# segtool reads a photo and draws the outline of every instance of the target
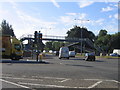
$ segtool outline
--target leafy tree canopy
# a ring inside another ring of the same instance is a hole
[[[70,29],[67,33],[68,34],[66,38],[82,38],[80,37],[84,38],[88,38],[93,41],[95,38],[95,36],[93,32],[87,30],[87,28],[82,27],[82,28],[78,26],[73,27],[75,28]]]
[[[100,37],[107,35],[107,31],[105,30],[100,30],[99,34],[97,35]]]
[[[15,36],[12,26],[13,25],[8,25],[10,24],[5,21],[7,20],[3,20],[0,26],[1,26],[0,31],[2,31],[2,35],[6,35]]]

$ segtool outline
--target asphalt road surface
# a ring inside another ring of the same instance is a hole
[[[2,77],[0,80],[2,83],[2,88],[24,88],[33,89],[35,90],[37,88],[83,88],[87,89],[92,88],[114,88],[118,89],[118,84],[120,83],[118,80],[118,59],[98,59],[95,61],[85,61],[84,59],[76,57],[75,58],[65,59],[58,59],[58,57],[50,55],[46,57],[48,58],[44,58],[42,63],[39,63],[34,60],[22,60],[15,62],[16,61],[11,62],[11,60],[7,60],[3,59],[2,68]]]

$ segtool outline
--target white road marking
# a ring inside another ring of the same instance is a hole
[[[99,81],[94,84],[88,87],[89,88],[93,88],[99,84],[103,82],[104,81]]]
[[[31,77],[36,77],[48,79],[67,79],[65,78],[61,78],[51,77],[47,77],[37,76],[33,76]]]
[[[84,79],[82,80],[86,80],[99,81],[106,81],[113,82],[120,83],[120,82],[116,80],[112,80],[100,79]]]
[[[96,81],[100,81],[102,79],[83,79],[84,80],[88,80],[89,82],[89,80]],[[81,80],[82,80],[82,79],[81,79]]]
[[[27,77],[24,75],[22,75],[22,77]]]
[[[1,77],[3,78],[12,79],[25,80],[33,80],[42,81],[44,81],[40,79],[36,79],[24,78],[19,78],[7,77]]]
[[[1,79],[0,80],[1,81],[14,85],[15,85],[19,87],[26,88],[30,88],[26,86],[25,86],[15,83],[5,80]]]
[[[56,82],[64,82],[69,80],[73,80],[69,78],[63,78],[51,77],[47,77],[37,76],[33,76],[31,77],[36,77],[41,79],[31,79],[30,77],[30,79],[25,76],[21,76],[24,78],[16,78],[10,77],[12,75],[8,74],[1,74],[9,77],[2,77],[3,78],[13,79],[24,80],[33,80],[34,81],[35,80],[43,81],[45,79],[56,79],[60,80]],[[112,80],[100,79],[78,79],[81,80],[86,80],[90,81],[88,80],[94,81],[98,81],[96,83],[88,87],[74,87],[64,86],[50,85],[39,84],[39,86],[42,85],[40,86],[54,87],[59,87],[63,88],[61,87],[68,88],[93,88],[99,84],[105,81],[110,82],[120,83],[120,82],[116,80]],[[37,83],[36,85],[38,85]],[[26,78],[25,79],[25,77],[26,77]],[[33,85],[34,85],[34,84],[33,83]],[[43,79],[43,80],[42,80],[42,79]]]
[[[119,81],[113,80],[104,80],[107,81],[111,81],[116,83],[120,83]]]
[[[59,82],[64,82],[69,80],[71,79],[64,79],[66,80],[58,81]]]
[[[20,84],[28,85],[39,86],[52,87],[65,88],[87,88],[85,87],[74,87],[64,86],[52,85],[40,84],[29,83],[17,82]]]
[[[11,74],[2,74],[2,76],[14,76]]]

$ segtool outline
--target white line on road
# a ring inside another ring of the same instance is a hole
[[[59,82],[64,82],[69,80],[71,79],[64,79],[66,80],[58,81]]]
[[[67,79],[65,78],[60,78],[52,77],[48,77],[36,76],[31,76],[33,77],[37,77],[47,79]]]
[[[89,88],[93,88],[99,84],[103,82],[101,81],[99,81],[94,84],[88,87]]]
[[[113,80],[104,80],[107,81],[111,81],[116,83],[120,83],[119,81]]]
[[[83,79],[84,80],[88,80],[89,82],[89,80],[96,81],[100,81],[102,79]],[[81,80],[82,80],[82,79],[81,79]]]
[[[42,81],[44,81],[40,79],[36,79],[24,78],[19,78],[7,77],[1,77],[3,78],[12,79],[25,80],[33,80]]]
[[[52,87],[65,88],[87,88],[85,87],[74,87],[64,86],[52,85],[40,84],[29,83],[17,82],[20,84],[29,85],[38,86],[51,87]]]
[[[84,79],[82,80],[86,80],[90,81],[88,80],[95,81],[107,81],[111,82],[120,83],[120,82],[116,80],[112,80],[100,79]]]
[[[5,80],[1,79],[0,80],[1,81],[14,85],[15,85],[19,87],[26,88],[30,88],[26,86],[25,86],[15,83]]]

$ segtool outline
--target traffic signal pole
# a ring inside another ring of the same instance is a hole
[[[34,35],[36,47],[36,60],[38,61],[40,59],[38,59],[40,52],[39,50],[42,49],[40,47],[42,43],[42,32],[41,34],[39,30],[39,34],[36,30],[34,34]]]

